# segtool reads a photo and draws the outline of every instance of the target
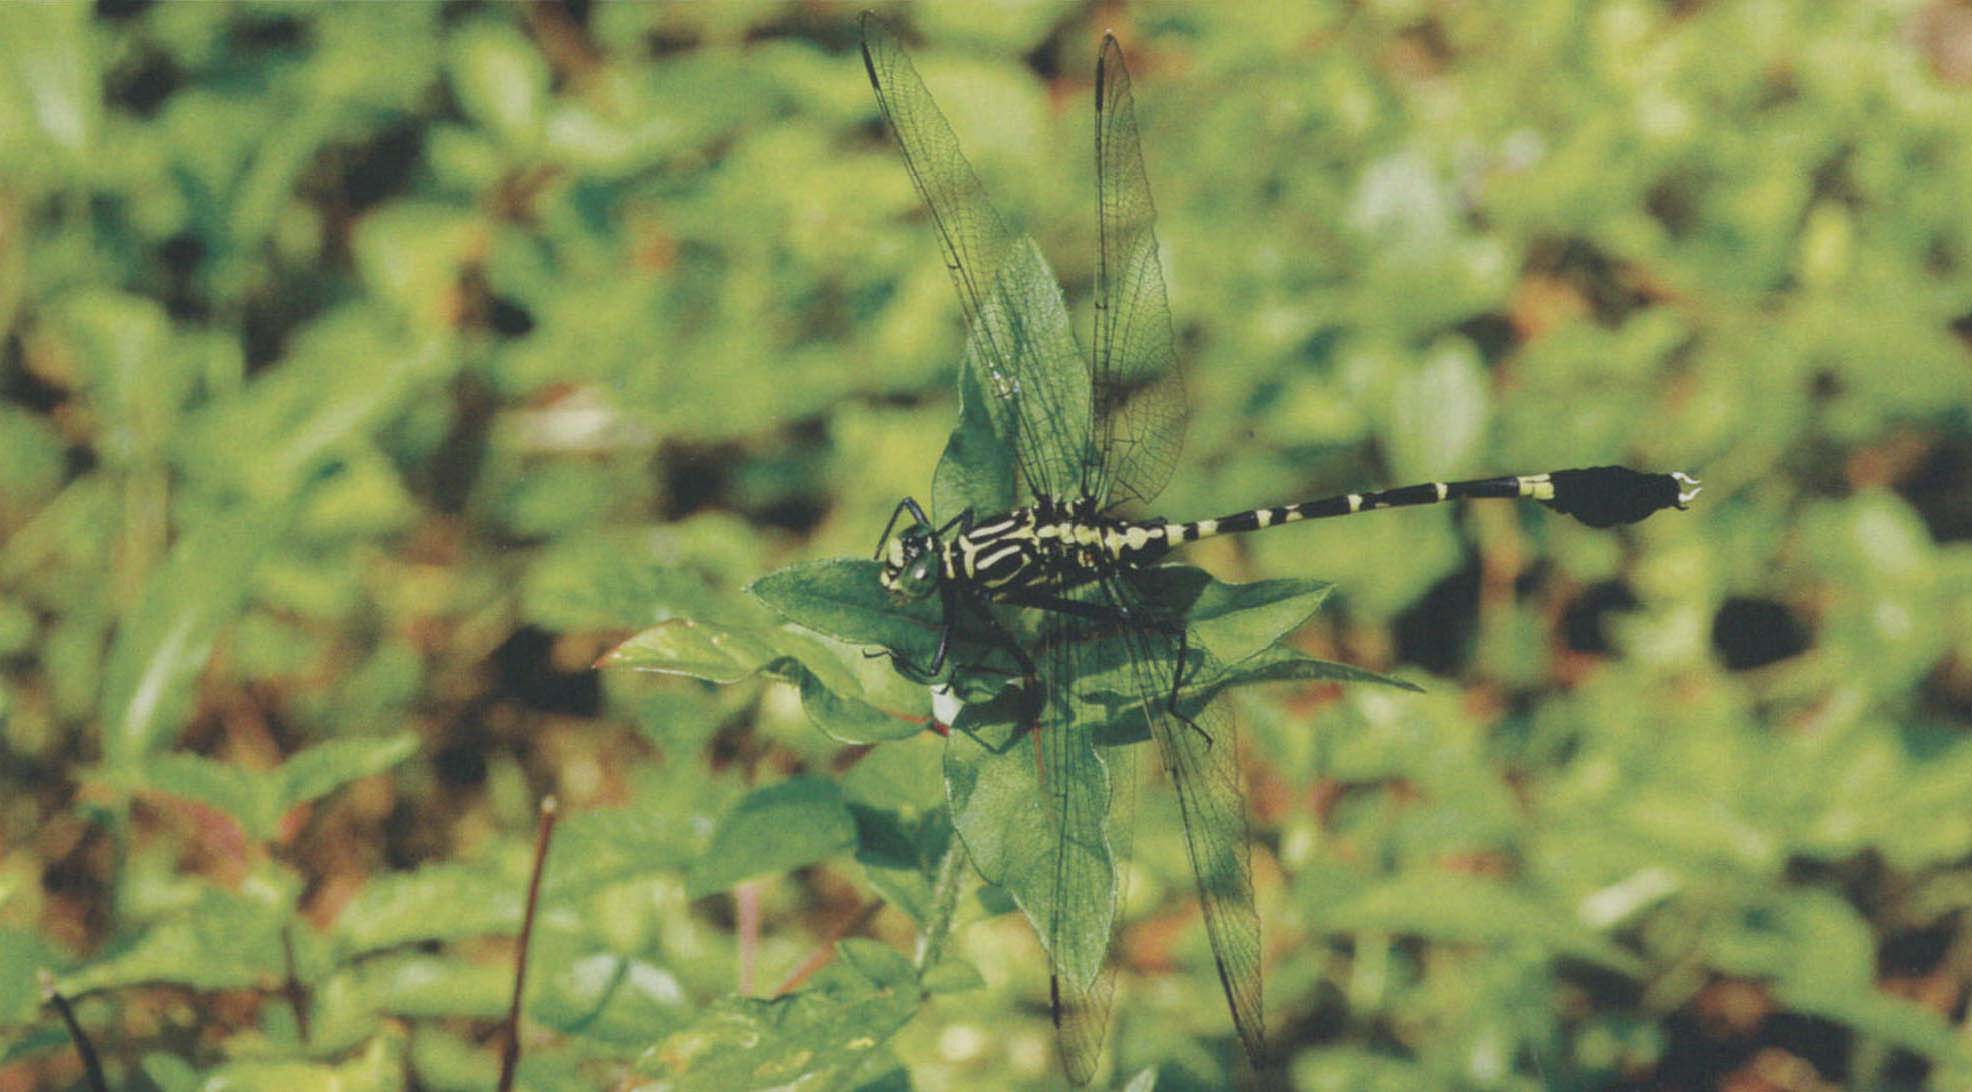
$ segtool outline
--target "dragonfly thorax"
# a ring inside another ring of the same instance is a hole
[[[1047,577],[1067,577],[1070,584],[1159,557],[1168,549],[1162,522],[1139,523],[1102,516],[1091,502],[1061,502],[1044,496],[1031,506],[1019,508],[972,523],[942,543],[943,577],[994,598],[1017,592]]]

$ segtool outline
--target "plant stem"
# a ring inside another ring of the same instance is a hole
[[[503,1049],[500,1078],[497,1087],[500,1092],[511,1092],[516,1074],[520,1051],[520,1019],[529,945],[548,851],[559,810],[556,798],[551,795],[543,798],[540,805],[535,852],[517,950],[513,989],[507,1021],[507,1034]]]
[[[932,916],[919,936],[913,962],[914,968],[921,973],[936,963],[951,929],[954,917],[958,891],[963,874],[964,852],[958,835],[953,831],[938,867],[938,872],[934,882]]]
[[[92,1042],[80,1024],[68,999],[57,990],[54,976],[44,968],[39,975],[44,1001],[56,1008],[83,1063],[88,1083],[93,1092],[108,1092],[108,1084],[101,1067],[100,1061]]]
[[[836,943],[845,937],[862,929],[884,905],[883,900],[874,900],[863,907],[832,932],[828,938],[817,946],[816,950],[783,981],[770,996],[779,997],[799,988],[812,975],[830,962],[834,956]]]
[[[295,955],[292,933],[294,926],[291,920],[282,930],[281,935],[285,967],[284,993],[296,1020],[298,1036],[303,1045],[307,1044],[310,1034],[307,1007],[307,990],[297,976]]]
[[[757,881],[750,880],[739,883],[733,890],[736,905],[738,960],[736,993],[742,997],[751,997],[753,992],[754,969],[760,928],[760,893]]]

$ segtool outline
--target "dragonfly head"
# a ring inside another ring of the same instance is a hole
[[[935,531],[928,523],[918,523],[904,528],[888,540],[883,554],[880,582],[892,594],[902,598],[917,599],[924,598],[937,588],[942,577],[941,544]]]

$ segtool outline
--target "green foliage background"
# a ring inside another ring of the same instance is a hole
[[[929,228],[883,131],[855,48],[854,9],[823,5],[143,5],[0,6],[0,1089],[74,1085],[82,1074],[34,981],[52,969],[121,1083],[134,1087],[490,1087],[539,795],[564,806],[532,954],[524,1085],[608,1087],[629,1071],[679,1087],[1053,1085],[1041,955],[1019,914],[966,881],[948,940],[939,930],[940,740],[916,725],[831,706],[788,632],[741,589],[786,562],[867,552],[898,496],[924,493],[953,418],[962,328]],[[1506,505],[1390,514],[1201,545],[1188,558],[1225,578],[1317,576],[1338,588],[1297,646],[1421,683],[1426,693],[1291,683],[1241,696],[1271,1016],[1283,1067],[1256,1080],[1299,1088],[1964,1088],[1972,901],[1972,19],[1952,3],[1378,3],[1342,5],[936,6],[898,11],[922,70],[1003,211],[1040,238],[1084,318],[1094,250],[1088,120],[1095,42],[1113,26],[1128,52],[1194,410],[1185,463],[1159,508],[1184,518],[1374,485],[1621,461],[1705,478],[1697,508],[1608,535]],[[1111,1058],[1117,1083],[1150,1067],[1166,1089],[1249,1081],[1212,975],[1167,794],[1149,793],[1136,850]],[[636,632],[671,666],[728,684],[589,666]],[[855,938],[789,1002],[762,999],[842,935]]]

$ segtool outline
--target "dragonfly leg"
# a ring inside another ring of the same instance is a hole
[[[1170,691],[1166,700],[1166,711],[1190,730],[1198,733],[1209,747],[1212,742],[1211,735],[1181,711],[1179,697],[1188,674],[1189,632],[1188,627],[1163,621],[1153,616],[1143,617],[1143,624],[1164,634],[1176,643],[1175,660]],[[1118,625],[1138,624],[1140,614],[1122,606],[1080,602],[1059,597],[1029,594],[1006,597],[1003,601],[1013,605],[1030,607]]]
[[[934,533],[937,537],[942,538],[956,529],[962,534],[971,530],[974,524],[975,517],[974,508],[968,507],[944,525],[936,529]],[[923,520],[921,511],[918,517]]]
[[[1039,683],[1037,668],[1032,658],[1013,635],[984,602],[964,595],[958,595],[957,601],[966,605],[986,627],[997,644],[1014,660],[1018,667],[1017,675],[1026,681],[1029,690],[1038,693]]]
[[[1198,733],[1208,748],[1213,745],[1213,738],[1190,717],[1181,712],[1179,697],[1187,675],[1189,644],[1189,628],[1182,625],[1173,626],[1177,643],[1171,690],[1167,700],[1167,709],[1171,716],[1191,730]]]
[[[943,602],[942,619],[938,643],[932,659],[927,667],[919,668],[903,654],[894,650],[868,651],[864,654],[866,658],[888,657],[899,672],[913,682],[928,683],[938,675],[947,659],[954,627],[952,617],[954,609],[954,593],[948,588],[941,588]]]
[[[910,512],[917,525],[930,526],[930,521],[923,509],[915,499],[907,496],[898,503],[880,536],[872,558],[881,558],[884,546],[888,541],[898,521],[906,511]],[[970,519],[970,509],[961,516]]]

